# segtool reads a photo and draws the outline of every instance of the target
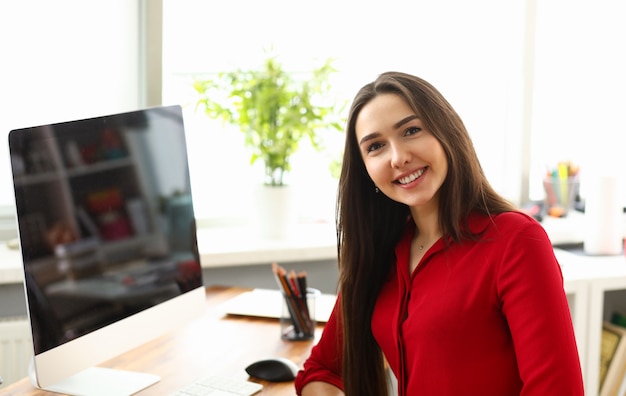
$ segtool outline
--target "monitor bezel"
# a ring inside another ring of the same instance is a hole
[[[202,286],[114,323],[70,341],[40,354],[34,355],[33,362],[34,373],[30,373],[31,383],[35,379],[34,386],[44,389],[52,387],[58,383],[86,369],[96,366],[168,333],[201,316],[206,308],[206,288]]]

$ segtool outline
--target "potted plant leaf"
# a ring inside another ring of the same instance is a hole
[[[244,143],[251,150],[250,165],[259,160],[264,164],[264,185],[267,194],[273,194],[264,205],[268,205],[272,202],[279,206],[281,213],[286,213],[287,202],[276,202],[282,200],[276,196],[289,194],[285,181],[285,176],[291,169],[290,158],[297,151],[302,139],[308,139],[314,148],[320,149],[322,144],[321,133],[331,130],[342,131],[343,127],[339,117],[340,109],[330,102],[327,95],[330,90],[329,76],[336,71],[329,59],[321,66],[312,70],[310,76],[296,75],[287,71],[275,56],[268,56],[259,68],[218,73],[215,78],[195,79],[193,86],[199,96],[195,109],[202,109],[210,118],[219,119],[235,126],[244,134]],[[280,223],[276,214],[272,214],[267,207],[262,212],[270,214],[274,223]]]

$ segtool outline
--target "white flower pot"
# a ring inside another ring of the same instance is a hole
[[[292,233],[297,222],[296,198],[293,187],[287,186],[271,186],[261,185],[256,191],[255,220],[255,227],[260,237],[266,239],[286,239]]]

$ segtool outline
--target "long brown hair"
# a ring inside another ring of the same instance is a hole
[[[510,203],[497,194],[486,179],[469,135],[461,119],[444,97],[429,83],[418,77],[398,72],[382,73],[375,81],[364,86],[355,96],[349,112],[342,168],[339,183],[336,211],[339,270],[339,290],[342,298],[343,354],[343,379],[346,396],[378,396],[387,393],[387,384],[382,353],[371,332],[371,318],[377,296],[395,261],[394,249],[400,238],[410,215],[408,206],[394,201],[375,191],[375,187],[366,170],[357,142],[355,128],[357,118],[362,108],[379,94],[393,93],[402,98],[419,117],[423,124],[441,143],[448,160],[448,173],[440,191],[439,220],[444,240],[453,243],[466,239],[476,239],[467,226],[470,213],[495,214],[516,209]]]

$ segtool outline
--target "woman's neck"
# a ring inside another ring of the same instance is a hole
[[[437,208],[417,207],[412,207],[411,210],[412,219],[415,224],[416,228],[415,238],[419,238],[425,242],[436,240],[442,235],[439,222],[439,213]]]

